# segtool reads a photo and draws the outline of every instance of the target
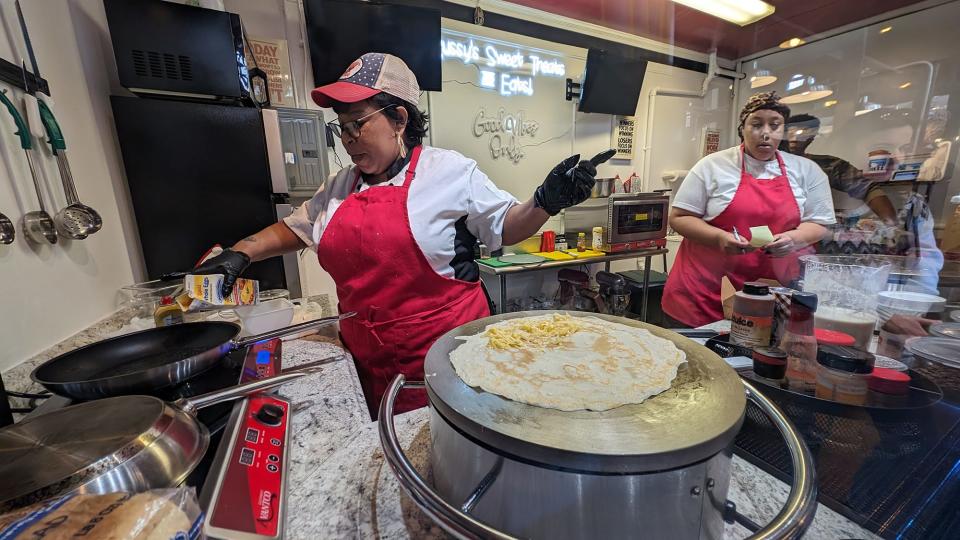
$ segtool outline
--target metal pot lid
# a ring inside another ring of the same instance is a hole
[[[954,322],[952,323],[941,323],[932,325],[929,330],[930,334],[934,336],[947,338],[960,339],[960,323]]]
[[[0,509],[10,506],[13,501],[33,496],[37,500],[69,491],[120,465],[164,435],[164,429],[173,419],[165,402],[151,396],[122,396],[77,404],[34,417],[0,430],[0,475],[4,486],[0,491]]]
[[[744,389],[737,374],[719,356],[700,345],[675,333],[641,322],[614,316],[580,312],[562,312],[577,317],[589,316],[648,330],[655,335],[672,341],[686,353],[687,361],[680,369],[670,389],[639,404],[626,405],[607,411],[562,411],[519,403],[465,384],[449,362],[449,353],[463,342],[456,337],[475,335],[491,324],[515,318],[561,312],[557,311],[528,311],[497,315],[468,323],[446,333],[428,351],[425,361],[425,379],[431,405],[450,423],[476,442],[494,451],[530,462],[578,472],[621,473],[638,473],[678,468],[709,458],[729,446],[742,423],[746,405]]]
[[[948,367],[960,369],[960,339],[947,338],[941,337],[918,337],[908,339],[905,343],[905,349],[911,354],[918,358],[944,365]]]

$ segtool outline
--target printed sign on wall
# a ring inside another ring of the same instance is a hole
[[[293,83],[287,47],[287,41],[283,39],[270,40],[250,39],[247,51],[247,65],[251,67],[255,64],[250,57],[251,48],[256,59],[256,65],[267,74],[271,105],[296,107],[293,91]]]
[[[720,141],[720,132],[718,129],[708,128],[704,128],[703,137],[703,148],[701,158],[716,152],[719,151]]]
[[[501,107],[496,114],[491,114],[481,107],[475,116],[472,128],[474,136],[478,138],[489,136],[489,148],[491,156],[495,160],[503,158],[508,160],[515,164],[520,162],[525,155],[523,148],[523,140],[534,138],[539,128],[539,122],[527,119],[523,111],[515,113],[508,113]]]
[[[633,157],[635,134],[635,117],[631,116],[616,116],[614,125],[612,145],[617,151],[613,158],[624,159],[630,159]]]

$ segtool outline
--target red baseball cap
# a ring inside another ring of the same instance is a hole
[[[381,92],[395,96],[416,106],[418,105],[420,90],[415,75],[401,59],[393,55],[382,53],[366,53],[352,63],[336,82],[315,88],[310,95],[320,107],[332,107],[335,102],[352,103],[367,99]]]

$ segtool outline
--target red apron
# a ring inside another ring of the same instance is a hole
[[[683,239],[663,292],[662,310],[675,320],[694,327],[724,319],[720,295],[722,277],[726,275],[736,289],[740,290],[745,282],[762,278],[773,279],[785,284],[799,276],[798,256],[814,252],[809,246],[786,257],[772,257],[759,250],[746,254],[730,255],[715,247]],[[768,225],[774,235],[795,229],[801,222],[801,214],[787,176],[787,172],[779,152],[775,153],[782,174],[772,179],[759,180],[746,172],[742,144],[741,146],[741,174],[739,186],[730,204],[717,216],[708,222],[713,226],[729,232],[735,227],[744,239],[749,239],[749,227]]]
[[[407,207],[407,199],[421,152],[419,145],[413,151],[402,186],[379,186],[355,193],[360,176],[358,171],[351,193],[337,209],[325,229],[317,250],[321,266],[331,275],[336,284],[340,312],[356,311],[358,316],[340,321],[341,339],[353,357],[371,416],[376,418],[381,398],[394,376],[401,372],[410,380],[424,380],[423,362],[427,350],[441,335],[460,325],[490,315],[489,307],[480,282],[468,282],[441,276],[430,265],[411,232]],[[426,406],[427,398],[424,390],[406,390],[398,396],[395,412],[399,413]]]

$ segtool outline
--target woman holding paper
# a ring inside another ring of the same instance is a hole
[[[835,223],[829,182],[822,170],[811,160],[777,151],[790,111],[773,91],[752,96],[740,113],[738,131],[742,144],[704,157],[691,169],[674,197],[669,222],[672,228],[684,237],[664,290],[662,306],[665,313],[681,324],[699,326],[723,319],[720,292],[722,278],[726,276],[738,290],[744,282],[766,278],[788,283],[797,277],[799,271],[798,256],[813,249],[809,245],[819,241],[827,231],[824,226]]]

